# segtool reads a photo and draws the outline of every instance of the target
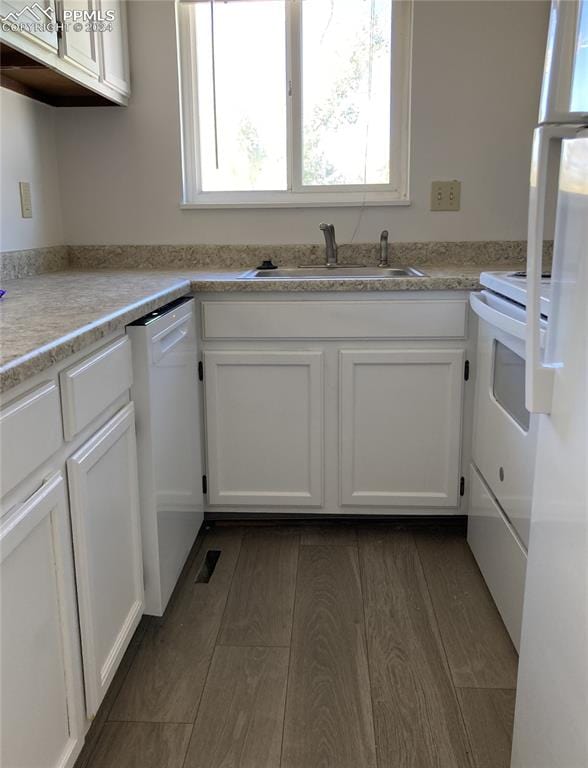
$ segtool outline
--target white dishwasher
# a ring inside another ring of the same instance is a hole
[[[200,406],[198,386],[198,349],[194,298],[185,297],[172,302],[127,326],[132,348],[133,376],[132,396],[135,403],[145,592],[145,613],[162,616],[203,520],[202,460]]]

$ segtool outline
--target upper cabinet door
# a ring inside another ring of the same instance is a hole
[[[141,617],[143,610],[142,558],[139,514],[134,411],[132,402],[120,411],[67,461],[69,481],[81,635],[87,713],[90,718],[95,715]]]
[[[106,19],[104,29],[100,35],[101,71],[101,79],[105,84],[126,96],[130,95],[130,86],[128,52],[127,13],[125,0],[98,0],[100,9],[102,13],[102,18]]]
[[[264,351],[217,351],[205,353],[205,391],[209,485],[209,501],[211,505],[270,506],[321,506],[323,496],[323,386],[322,382],[323,358],[321,351],[297,351],[287,352],[268,350]]]
[[[11,24],[10,30],[31,38],[56,53],[58,46],[55,0],[39,0],[32,2],[25,0],[0,0],[0,16],[5,23]]]
[[[61,16],[64,23],[62,39],[62,47],[61,54],[64,60],[68,61],[82,68],[89,74],[98,78],[100,74],[99,48],[97,27],[99,23],[91,21],[98,11],[97,0],[61,0]]]
[[[344,351],[340,352],[340,492],[342,505],[401,507],[456,507],[458,499],[462,397],[463,371],[463,351],[450,350],[386,350]]]
[[[24,503],[5,515],[0,526],[0,674],[2,682],[0,690],[0,764],[5,767],[70,768],[81,750],[83,710],[72,552],[64,480],[60,472],[50,478]]]

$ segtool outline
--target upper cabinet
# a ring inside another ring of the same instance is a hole
[[[25,0],[0,0],[0,16],[4,23],[13,23],[20,27],[22,36],[29,39],[33,44],[40,45],[54,52],[58,51],[58,37],[57,28],[55,24],[56,14],[55,0],[39,0],[34,4]]]
[[[127,105],[130,90],[126,0],[45,0],[32,4],[19,0],[0,0],[0,67],[3,85],[56,106]]]

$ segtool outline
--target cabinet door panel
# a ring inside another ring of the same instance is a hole
[[[97,11],[96,0],[61,0],[61,4],[64,21],[64,27],[62,41],[62,54],[63,58],[83,68],[88,73],[98,77],[100,70],[98,48],[98,34],[92,26],[92,22],[80,17],[78,22],[78,14],[85,12],[91,14]],[[65,14],[73,14],[67,19]]]
[[[128,41],[126,11],[126,2],[122,0],[99,0],[99,5],[104,18],[108,12],[113,16],[112,21],[106,22],[109,28],[100,34],[102,80],[108,85],[123,94],[128,96],[130,92],[128,53]]]
[[[37,0],[37,2],[30,2],[30,0],[0,0],[0,16],[8,22],[16,24],[21,31],[14,33],[35,39],[35,43],[40,43],[49,50],[56,52],[58,47],[58,43],[56,23],[55,4],[54,0]]]
[[[89,717],[94,716],[118,666],[142,614],[143,606],[142,562],[140,532],[133,403],[120,411],[68,461],[74,543],[87,711]]]
[[[73,567],[64,480],[59,472],[51,478],[24,504],[5,517],[0,529],[1,679],[1,733],[0,764],[9,768],[36,766],[44,768],[66,768],[73,764],[82,745],[82,697],[78,650]]]
[[[364,351],[341,351],[340,356],[340,492],[342,505],[357,505],[403,507],[434,507],[455,506],[457,501],[460,449],[462,374],[463,351],[458,350],[368,350]]]
[[[318,506],[322,503],[323,467],[322,449],[323,433],[322,401],[323,397],[322,373],[323,365],[322,352],[249,352],[205,352],[205,368],[209,500],[212,505],[256,505]]]

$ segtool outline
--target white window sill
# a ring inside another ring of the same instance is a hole
[[[410,206],[412,202],[408,199],[400,199],[384,193],[367,192],[365,193],[332,193],[312,194],[278,193],[254,195],[234,193],[203,193],[190,202],[182,202],[180,206],[182,210],[201,209],[240,209],[300,208],[370,207],[385,206]]]

